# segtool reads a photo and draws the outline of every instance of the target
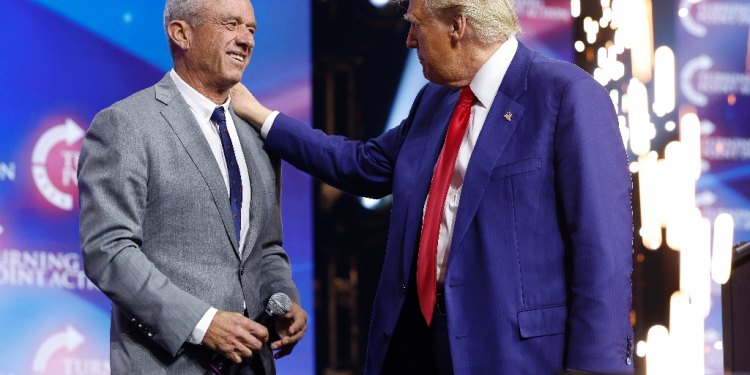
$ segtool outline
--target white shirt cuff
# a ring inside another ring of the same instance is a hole
[[[261,134],[264,139],[266,138],[272,126],[275,119],[279,113],[279,111],[273,111],[266,119],[263,124],[261,130]]]
[[[186,342],[197,345],[201,344],[204,337],[211,322],[215,315],[219,311],[215,308],[211,307],[203,316],[196,326],[191,334],[186,341]]]

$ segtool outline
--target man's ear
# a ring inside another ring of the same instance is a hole
[[[188,50],[190,47],[190,43],[192,39],[192,29],[190,25],[185,21],[181,20],[174,20],[168,25],[167,30],[168,37],[172,40],[174,44],[183,50]]]
[[[467,36],[468,21],[466,16],[460,14],[453,17],[451,25],[452,28],[451,33],[451,39],[453,43],[455,43],[463,39]]]

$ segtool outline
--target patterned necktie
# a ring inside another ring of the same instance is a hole
[[[241,219],[242,197],[242,182],[240,172],[235,153],[232,147],[232,142],[227,128],[224,108],[220,106],[216,107],[210,119],[218,125],[220,135],[222,143],[223,151],[226,161],[230,186],[230,204],[234,225],[236,237],[240,242]]]
[[[462,90],[448,127],[444,145],[436,165],[428,197],[424,216],[418,255],[417,270],[417,287],[421,311],[429,327],[436,301],[436,255],[441,222],[443,215],[446,197],[454,169],[459,150],[469,124],[472,103],[476,97],[468,86]]]

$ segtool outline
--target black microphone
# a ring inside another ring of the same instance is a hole
[[[277,317],[287,314],[291,308],[291,299],[285,294],[280,292],[272,295],[268,301],[266,309],[264,310],[253,320],[269,329],[269,333]],[[227,358],[217,353],[211,363],[209,368],[204,375],[227,375],[233,363]]]

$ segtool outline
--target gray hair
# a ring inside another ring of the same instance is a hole
[[[476,32],[476,36],[481,43],[487,44],[497,42],[503,42],[512,36],[522,33],[518,21],[513,0],[425,0],[425,10],[433,16],[446,17],[452,17],[458,15],[464,15],[469,23]]]
[[[192,27],[201,26],[205,21],[203,12],[207,7],[207,0],[167,0],[164,11],[164,27],[166,33],[170,23],[176,20],[182,20],[187,22]],[[176,46],[169,36],[167,36],[170,52],[173,55],[174,53]]]

